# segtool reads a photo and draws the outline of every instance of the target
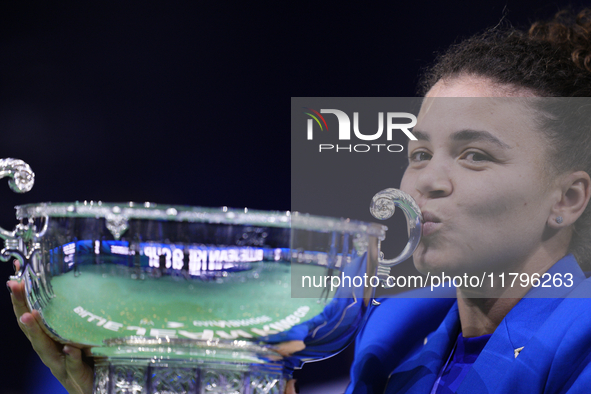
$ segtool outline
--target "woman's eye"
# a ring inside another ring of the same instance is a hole
[[[491,157],[483,153],[477,152],[471,151],[473,152],[468,152],[464,155],[464,159],[473,162],[477,162],[492,161]]]
[[[432,156],[428,153],[423,151],[419,151],[412,154],[409,158],[410,161],[413,162],[419,162],[423,161],[430,160]]]

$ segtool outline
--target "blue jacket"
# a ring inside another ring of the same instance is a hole
[[[493,334],[457,391],[463,393],[591,393],[591,279],[586,280],[573,255],[568,255],[553,266],[547,273],[573,273],[573,286],[550,289],[534,288],[510,311]],[[355,360],[351,370],[351,382],[346,393],[362,394],[369,393],[412,393],[429,394],[442,367],[449,355],[460,330],[460,325],[457,304],[453,298],[389,298],[380,300],[382,304],[372,309],[367,323],[357,340]]]

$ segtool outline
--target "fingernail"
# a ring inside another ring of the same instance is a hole
[[[11,295],[12,295],[12,290],[9,284],[9,281],[7,281],[6,284],[8,290]]]
[[[71,354],[71,348],[69,346],[65,345],[62,350],[62,352],[68,356],[72,355]]]
[[[28,325],[23,319],[23,314],[19,319],[20,322],[26,327],[28,327]]]

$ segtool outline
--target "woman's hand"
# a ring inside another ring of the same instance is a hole
[[[294,353],[302,350],[306,347],[304,342],[300,340],[294,340],[290,341],[284,342],[278,344],[273,347],[273,350],[285,357],[289,357]],[[296,387],[296,379],[292,379],[288,380],[285,389],[284,394],[296,394],[300,391]]]
[[[82,350],[70,345],[62,345],[49,337],[42,329],[40,325],[41,319],[38,311],[29,311],[25,298],[24,282],[8,281],[7,286],[10,292],[14,311],[20,327],[30,341],[33,347],[45,365],[49,367],[52,373],[67,390],[71,394],[93,394],[93,379],[94,375],[93,368],[82,360]]]
[[[298,392],[296,389],[296,380],[294,379],[290,379],[292,380],[288,380],[286,385],[285,394],[297,394]]]

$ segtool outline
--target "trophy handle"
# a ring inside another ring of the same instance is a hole
[[[0,178],[9,177],[9,186],[14,192],[21,193],[25,193],[32,189],[34,182],[34,174],[29,165],[22,160],[11,158],[0,159]],[[7,261],[11,256],[20,260],[22,267],[23,257],[21,253],[22,249],[22,240],[20,236],[31,237],[33,228],[29,228],[29,225],[18,224],[14,231],[8,231],[0,227],[0,238],[5,239],[5,247],[0,253],[0,260]]]
[[[400,190],[392,188],[388,188],[376,193],[372,199],[370,207],[370,211],[373,216],[381,221],[390,218],[394,214],[396,206],[400,208],[405,214],[407,221],[409,233],[409,240],[400,255],[393,259],[389,259],[379,258],[378,267],[378,276],[388,275],[390,267],[398,264],[408,259],[413,253],[420,242],[422,231],[422,215],[418,206],[413,198],[406,193]],[[384,254],[380,253],[381,257]]]

